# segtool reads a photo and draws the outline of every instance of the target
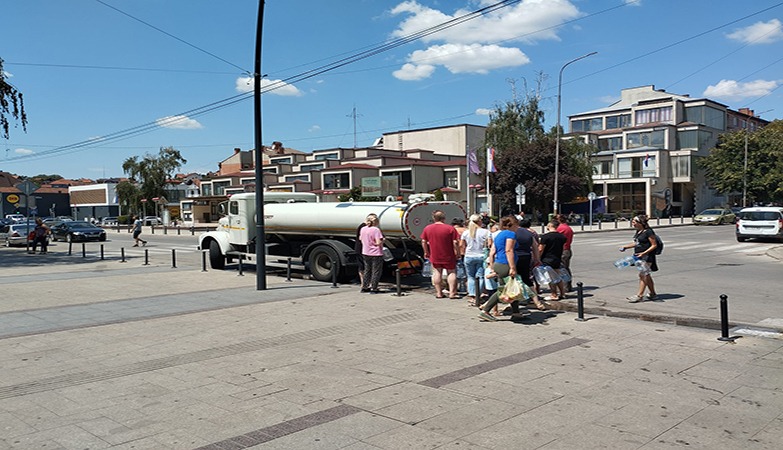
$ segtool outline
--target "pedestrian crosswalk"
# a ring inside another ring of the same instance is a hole
[[[742,243],[736,242],[732,243],[724,242],[686,241],[665,240],[665,253],[704,251],[705,252],[734,253],[751,254],[764,253],[779,244],[764,242],[746,242]],[[583,248],[587,249],[601,247],[619,247],[630,242],[628,239],[621,240],[609,239],[602,237],[580,238],[574,240],[574,247],[577,249]]]

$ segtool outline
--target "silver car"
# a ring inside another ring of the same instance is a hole
[[[28,241],[29,234],[34,230],[35,226],[34,224],[28,224],[25,223],[21,224],[11,224],[0,227],[0,239],[6,247],[15,246],[25,246],[29,243],[32,244],[32,240]]]

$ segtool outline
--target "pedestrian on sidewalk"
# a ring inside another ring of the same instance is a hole
[[[361,292],[367,292],[375,294],[379,292],[378,285],[381,277],[383,266],[383,235],[378,227],[379,221],[376,214],[369,214],[365,220],[365,227],[361,228],[360,233],[360,238],[362,245],[362,256],[364,260],[364,273],[362,277],[362,285]]]
[[[432,213],[433,222],[425,227],[420,237],[425,258],[430,260],[432,267],[432,281],[435,291],[436,298],[443,298],[442,284],[443,280],[443,271],[446,271],[449,294],[449,298],[458,299],[457,287],[456,266],[460,251],[459,244],[460,236],[453,226],[445,223],[446,215],[443,211],[437,210]]]
[[[497,321],[496,317],[489,313],[499,302],[501,293],[505,284],[505,277],[514,277],[516,273],[515,257],[516,235],[511,229],[516,223],[516,219],[512,216],[507,216],[500,219],[500,226],[501,230],[495,238],[490,249],[489,258],[493,272],[497,274],[498,280],[498,288],[483,306],[478,316],[480,321]],[[512,302],[512,313],[519,311],[519,300]]]
[[[573,230],[568,223],[568,217],[563,214],[558,214],[557,217],[559,224],[556,231],[566,237],[566,241],[563,247],[563,253],[561,259],[561,265],[565,268],[569,275],[569,280],[565,285],[566,292],[572,292],[572,280],[573,276],[570,267],[570,263],[572,256],[572,244],[574,236]]]
[[[133,231],[133,236],[135,243],[132,247],[138,247],[140,242],[141,242],[143,246],[146,246],[147,242],[146,240],[142,240],[140,236],[142,232],[142,220],[136,215],[132,216],[133,221],[134,219],[132,233]]]
[[[477,299],[483,291],[484,285],[484,273],[483,264],[488,254],[490,234],[488,229],[484,229],[480,214],[470,215],[468,229],[462,233],[460,243],[463,251],[467,280],[468,303],[472,306],[479,306]],[[478,277],[478,283],[475,281]]]
[[[632,224],[636,231],[632,243],[625,245],[620,248],[621,252],[630,248],[634,248],[634,255],[639,259],[642,266],[639,272],[639,289],[637,294],[626,298],[631,303],[636,303],[645,300],[655,300],[657,296],[651,272],[658,271],[657,263],[655,253],[657,247],[657,243],[655,233],[653,229],[649,227],[648,218],[646,215],[638,215],[632,219]],[[649,294],[645,297],[645,291],[646,289]]]
[[[43,221],[40,217],[35,219],[36,226],[33,231],[34,237],[32,244],[32,248],[31,253],[35,255],[37,244],[40,244],[41,249],[40,254],[47,254],[47,237],[50,233],[50,229],[47,225],[43,223]]]
[[[547,224],[547,233],[543,234],[540,239],[539,248],[540,256],[542,264],[549,266],[556,270],[560,269],[562,262],[563,247],[566,241],[566,237],[556,231],[559,223],[555,218],[552,221]],[[564,281],[560,280],[556,283],[549,284],[551,293],[549,299],[553,301],[565,299],[566,297]]]

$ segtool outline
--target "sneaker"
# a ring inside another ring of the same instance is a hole
[[[633,295],[635,296],[631,296],[627,297],[628,302],[631,303],[637,303],[642,301],[643,299],[643,298],[637,295]]]
[[[135,244],[131,247],[137,247],[140,245],[137,244]]]
[[[647,298],[648,300],[653,301],[657,299],[658,298],[657,294],[652,294],[654,295],[648,295]]]
[[[495,321],[499,320],[495,317],[482,310],[478,315],[479,320],[482,321]]]
[[[148,241],[142,241],[142,246],[146,246],[147,242]]]

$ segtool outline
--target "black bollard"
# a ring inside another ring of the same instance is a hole
[[[403,296],[402,292],[401,283],[401,275],[400,270],[398,267],[395,271],[396,294],[396,296],[400,297]]]
[[[195,235],[195,227],[193,226],[190,227],[191,235]]]
[[[583,282],[577,282],[577,310],[578,316],[575,320],[580,322],[585,321],[584,316],[584,309],[583,286]]]
[[[176,268],[176,250],[172,248],[171,250],[172,254],[172,268]]]
[[[202,272],[207,272],[207,259],[206,257],[207,253],[206,251],[202,251]]]
[[[142,265],[149,265],[148,249],[145,249],[144,252],[144,264]]]
[[[239,256],[238,263],[239,261],[238,270],[239,271],[238,276],[244,276],[243,271],[243,266],[242,262],[243,260],[243,256],[241,253]]]
[[[722,341],[734,342],[739,336],[735,337],[730,337],[729,334],[728,308],[727,299],[729,297],[725,294],[720,294],[720,303],[721,325],[721,337],[717,340]]]
[[[155,235],[153,234],[155,234],[155,229],[154,225],[150,225],[151,230],[151,234]]]
[[[125,263],[126,262],[125,255],[125,250],[123,246],[121,249],[121,263]]]
[[[178,224],[177,229],[177,235],[181,235],[181,228]]]
[[[68,255],[71,256],[72,254],[72,241],[68,241]]]
[[[656,217],[656,225],[659,226],[660,224],[660,217]]]
[[[165,224],[163,227],[163,234],[166,235],[167,235],[167,232],[168,228]]]
[[[331,288],[338,288],[337,281],[337,271],[336,269],[337,265],[336,261],[330,259],[331,265],[332,280],[332,284]]]
[[[291,277],[291,270],[292,258],[290,257],[287,258],[286,277],[286,282],[292,282]]]
[[[83,241],[82,243],[82,257],[85,258],[86,258],[86,245]]]
[[[104,244],[100,244],[100,260],[104,260]]]

